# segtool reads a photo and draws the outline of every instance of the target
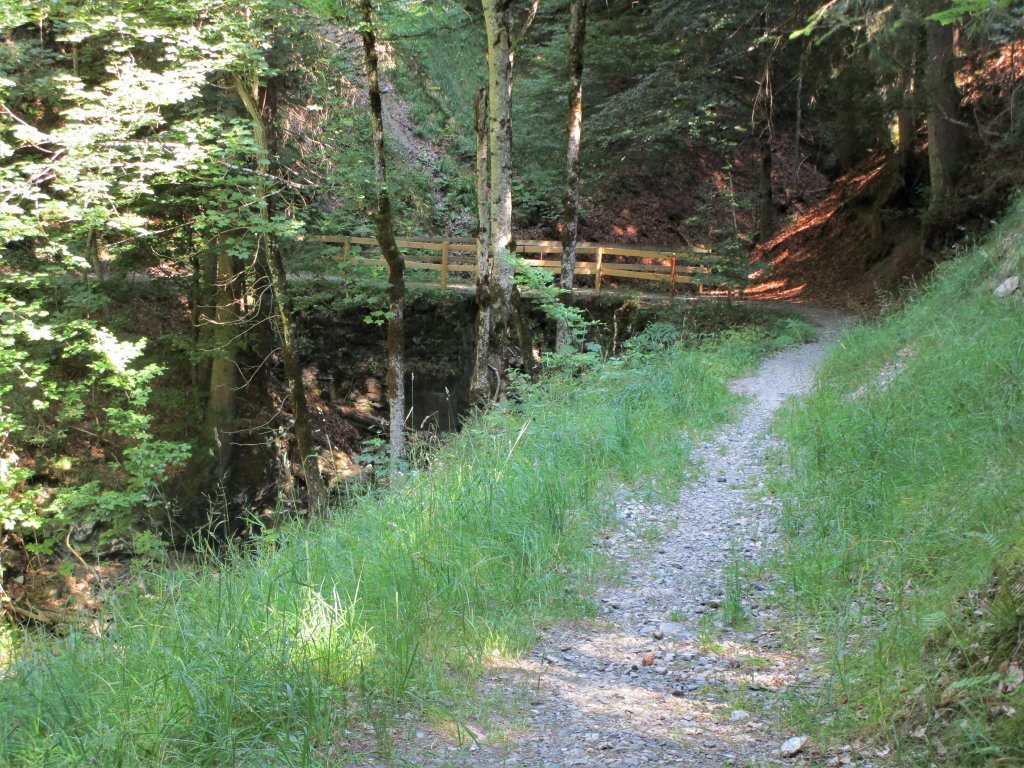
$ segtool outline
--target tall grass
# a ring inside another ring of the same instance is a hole
[[[475,418],[461,433],[431,456],[429,467],[409,473],[389,490],[367,494],[352,509],[307,526],[277,530],[216,563],[152,575],[110,605],[112,625],[101,638],[79,635],[27,647],[0,679],[0,766],[298,766],[337,764],[330,750],[345,752],[345,727],[370,722],[383,735],[397,707],[445,708],[469,691],[474,674],[491,653],[516,653],[529,645],[540,622],[586,610],[581,584],[600,566],[589,544],[598,528],[609,523],[613,485],[646,477],[678,478],[687,465],[688,442],[680,434],[695,435],[727,419],[735,400],[724,383],[778,342],[759,330],[732,331],[702,346],[602,363],[574,376],[555,376],[524,390],[522,403]]]
[[[1019,295],[995,299],[993,285],[1024,267],[1024,205],[1016,204],[1005,224],[969,253],[937,270],[935,278],[899,311],[878,322],[846,332],[824,366],[818,390],[784,415],[781,429],[792,457],[785,489],[790,499],[785,514],[786,552],[780,569],[801,615],[809,618],[812,633],[827,633],[831,676],[813,714],[837,739],[867,731],[890,739],[914,731],[918,738],[899,744],[906,755],[927,744],[939,752],[956,744],[956,761],[983,764],[994,754],[1024,763],[1024,719],[1003,729],[1007,716],[989,717],[999,683],[986,680],[979,696],[967,695],[971,686],[956,683],[977,677],[979,665],[995,668],[1012,660],[1010,650],[997,657],[979,648],[979,626],[991,622],[984,596],[997,563],[1024,537],[1024,306]]]

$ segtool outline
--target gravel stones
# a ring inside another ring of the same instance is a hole
[[[795,756],[802,751],[807,741],[807,736],[796,736],[788,739],[780,746],[780,755],[785,758],[790,758]]]

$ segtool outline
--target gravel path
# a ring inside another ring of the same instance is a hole
[[[767,361],[754,376],[734,382],[733,390],[751,398],[738,420],[696,449],[695,458],[702,468],[698,478],[682,490],[677,504],[655,504],[626,495],[616,504],[625,524],[599,543],[624,569],[621,580],[598,589],[601,616],[596,621],[556,626],[548,631],[525,660],[496,659],[482,682],[480,716],[459,733],[410,721],[408,731],[399,735],[392,765],[551,768],[570,767],[684,766],[841,765],[851,758],[838,754],[811,761],[812,744],[787,759],[779,751],[785,739],[799,735],[777,731],[771,714],[781,692],[813,683],[810,662],[788,646],[778,619],[758,603],[769,587],[754,580],[752,594],[742,596],[742,607],[751,620],[738,632],[722,626],[721,614],[737,607],[736,591],[728,588],[737,563],[754,563],[770,552],[776,540],[776,503],[763,489],[769,423],[783,401],[812,387],[815,367],[840,324],[835,315],[816,312],[822,340],[785,351]],[[663,533],[652,545],[649,534],[652,525]]]

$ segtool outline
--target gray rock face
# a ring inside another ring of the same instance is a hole
[[[1008,278],[1001,283],[993,292],[997,298],[1002,298],[1011,295],[1019,289],[1020,285],[1020,277],[1015,275]]]
[[[807,741],[807,736],[796,736],[788,739],[780,746],[780,753],[782,757],[787,758],[793,757],[802,751]]]

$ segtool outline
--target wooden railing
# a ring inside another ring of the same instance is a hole
[[[595,293],[600,294],[603,280],[607,278],[626,279],[667,283],[670,293],[674,295],[679,284],[694,284],[702,291],[706,284],[720,284],[720,280],[715,278],[715,256],[707,249],[584,243],[577,245],[576,276],[593,276]],[[476,240],[457,238],[447,239],[417,238],[397,240],[397,244],[405,256],[407,270],[421,270],[438,273],[441,289],[448,288],[452,275],[471,275],[476,273]],[[304,241],[341,245],[341,260],[346,263],[385,265],[377,250],[372,258],[362,255],[362,248],[379,248],[376,238],[349,236],[317,235],[304,237]],[[562,244],[557,241],[517,241],[517,251],[527,265],[558,273],[561,267]]]

